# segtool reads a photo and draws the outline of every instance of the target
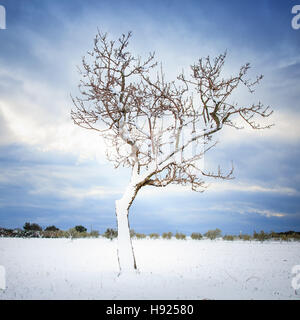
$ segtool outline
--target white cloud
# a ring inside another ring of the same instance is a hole
[[[275,212],[271,210],[267,210],[253,209],[247,209],[247,212],[251,213],[255,213],[266,217],[268,218],[275,217],[280,218],[284,217],[288,215],[287,213],[277,212]],[[246,211],[245,209],[244,213]]]
[[[294,196],[299,194],[299,192],[295,189],[289,187],[277,186],[276,187],[270,186],[253,185],[244,183],[230,182],[225,181],[221,181],[219,182],[215,182],[210,184],[209,190],[213,192],[220,192],[235,191],[240,192],[261,193],[274,193],[286,195],[290,196]]]
[[[51,119],[51,113],[47,110],[41,108],[38,113],[34,112],[35,105],[26,106],[22,105],[2,102],[0,104],[0,113],[7,128],[5,133],[6,139],[2,139],[2,144],[6,144],[14,142],[32,146],[43,152],[52,151],[58,151],[78,155],[79,160],[89,159],[93,159],[101,162],[105,162],[105,145],[101,138],[94,132],[82,129],[74,125],[70,119],[60,118],[58,113],[57,119]],[[49,115],[48,121],[44,120]]]
[[[234,181],[220,181],[207,184],[208,186],[205,192],[212,193],[219,193],[231,191],[237,192],[258,193],[269,193],[280,194],[290,196],[294,196],[299,195],[299,191],[293,188],[281,186],[277,186],[275,187],[271,186],[267,186],[255,185],[243,183],[238,183]],[[194,194],[190,187],[181,186],[177,185],[170,185],[162,189],[164,196],[172,195],[185,196],[189,195]],[[152,187],[142,188],[139,194],[141,194],[146,197],[161,197],[162,192],[161,188]]]
[[[54,195],[66,199],[66,198],[71,199],[81,200],[94,198],[95,199],[100,199],[113,197],[117,195],[121,195],[123,190],[118,189],[105,186],[95,186],[87,188],[79,188],[68,186],[57,188],[54,186],[48,186],[36,188],[30,191],[29,190],[29,194],[38,195]]]
[[[221,206],[220,205],[216,205],[210,206],[206,208],[190,208],[186,209],[186,211],[199,213],[212,212],[216,211],[219,212],[231,212],[231,213],[235,212],[243,215],[246,214],[256,214],[267,217],[268,218],[274,217],[281,218],[288,216],[292,215],[291,214],[283,212],[275,211],[267,209],[262,209],[253,207],[253,204],[249,203],[247,203],[241,202],[243,203],[233,204],[227,204],[227,203]]]
[[[238,122],[239,125],[244,126],[244,130],[237,130],[233,128],[227,127],[222,130],[219,137],[219,141],[223,144],[243,144],[244,141],[249,142],[265,142],[278,144],[279,143],[298,143],[300,140],[300,128],[299,124],[300,120],[300,112],[291,112],[277,111],[268,118],[264,119],[258,122],[263,126],[271,124],[275,125],[269,129],[259,130],[254,130],[241,121]]]

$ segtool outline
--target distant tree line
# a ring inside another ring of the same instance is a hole
[[[78,225],[65,231],[60,229],[53,225],[47,227],[43,230],[41,226],[36,223],[32,223],[26,222],[23,227],[23,229],[18,228],[14,229],[10,229],[0,228],[0,237],[12,237],[35,238],[78,238],[93,237],[95,238],[99,236],[99,232],[96,230],[91,230],[91,232],[87,232],[87,230],[84,226]]]
[[[69,238],[73,239],[80,238],[97,238],[100,236],[112,240],[117,238],[118,234],[117,230],[113,228],[107,228],[103,234],[100,234],[98,230],[92,230],[88,233],[86,228],[80,224],[67,230],[61,230],[53,225],[47,227],[43,229],[41,226],[36,223],[32,223],[26,222],[21,230],[20,228],[12,229],[0,228],[0,237],[11,237],[34,238]],[[190,233],[190,238],[194,240],[210,239],[211,240],[222,239],[228,241],[242,240],[245,241],[260,241],[262,242],[267,240],[284,241],[300,240],[300,232],[291,231],[283,232],[276,232],[272,231],[268,233],[261,231],[258,234],[255,230],[252,235],[245,234],[233,235],[226,234],[223,237],[220,229],[217,228],[213,230],[209,230],[203,234],[196,232]],[[165,232],[160,235],[159,233],[151,233],[147,235],[143,233],[134,232],[133,228],[130,232],[131,238],[139,239],[143,239],[147,238],[152,239],[163,239],[168,240],[174,238],[178,240],[183,240],[187,239],[187,235],[183,233],[177,232],[174,234],[171,232]]]

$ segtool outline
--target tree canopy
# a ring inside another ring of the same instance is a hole
[[[110,41],[107,35],[98,31],[94,43],[94,47],[82,61],[80,86],[80,97],[72,98],[75,108],[71,113],[74,123],[81,127],[99,132],[107,144],[106,157],[114,163],[115,167],[124,166],[133,168],[136,176],[144,174],[139,186],[149,185],[161,187],[172,183],[191,186],[193,190],[202,191],[204,186],[204,176],[226,179],[232,178],[232,170],[224,175],[219,168],[215,173],[205,172],[199,164],[205,153],[216,144],[213,135],[225,126],[240,128],[234,120],[241,119],[253,129],[263,129],[271,126],[261,126],[256,117],[267,117],[273,112],[261,103],[240,106],[236,103],[230,102],[228,97],[240,86],[245,86],[251,94],[263,76],[259,76],[253,81],[247,79],[246,74],[250,67],[249,62],[242,66],[236,75],[224,79],[221,72],[225,62],[226,52],[213,59],[209,57],[201,59],[190,67],[190,75],[182,73],[173,81],[166,81],[162,68],[154,59],[154,53],[150,53],[146,59],[134,56],[128,49],[131,32],[120,37],[118,41]]]

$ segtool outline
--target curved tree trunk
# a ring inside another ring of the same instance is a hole
[[[135,187],[129,186],[121,199],[116,201],[116,210],[118,233],[118,258],[120,273],[124,271],[133,271],[137,269],[134,253],[130,236],[130,230],[128,216],[130,206],[135,197],[137,192]]]

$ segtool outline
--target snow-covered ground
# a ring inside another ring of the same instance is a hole
[[[195,240],[133,240],[134,250],[140,273],[118,277],[118,267],[116,247],[117,242],[101,238],[97,239],[32,239],[0,238],[0,265],[4,266],[6,271],[6,291],[0,290],[0,299],[163,299],[300,299],[300,290],[295,291],[290,283],[295,275],[291,273],[292,267],[300,264],[300,242],[281,243],[277,242],[259,242]]]

